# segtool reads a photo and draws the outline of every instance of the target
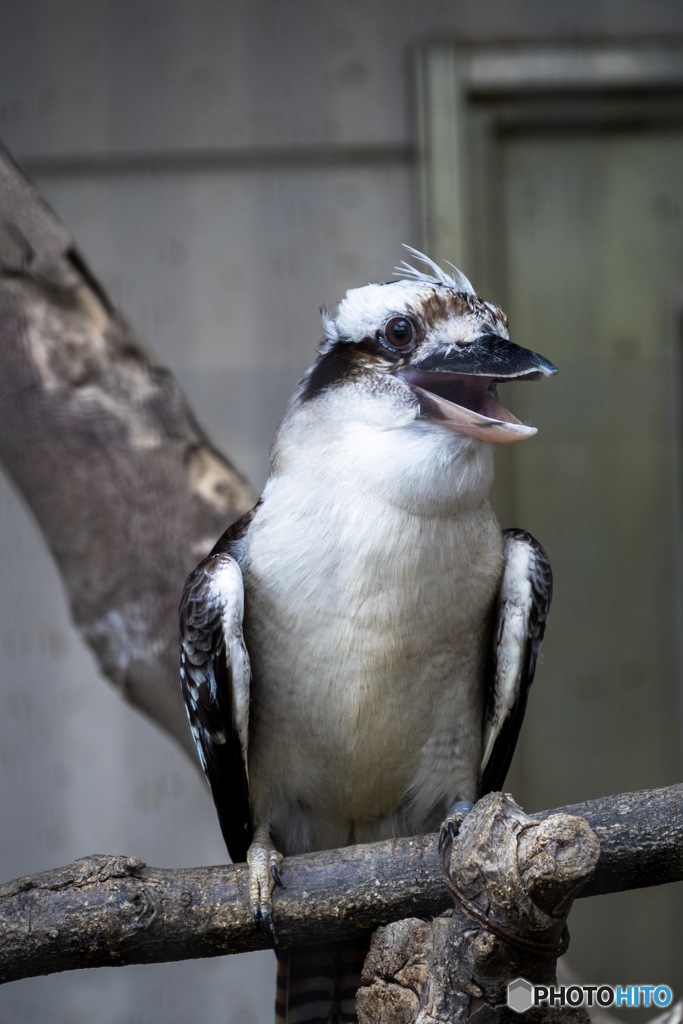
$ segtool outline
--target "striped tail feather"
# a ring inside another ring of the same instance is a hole
[[[294,948],[277,952],[278,964],[275,1012],[275,1024],[357,1024],[355,998],[369,944],[369,939],[355,939],[341,942],[322,944],[316,947]]]

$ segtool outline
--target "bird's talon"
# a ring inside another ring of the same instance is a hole
[[[458,801],[452,805],[449,813],[442,824],[438,846],[439,853],[442,853],[447,842],[451,845],[458,836],[461,826],[466,816],[473,809],[473,803],[469,801]]]
[[[277,864],[271,864],[271,875],[276,886],[282,888],[286,888]]]
[[[256,829],[253,842],[247,853],[247,859],[249,871],[249,891],[252,914],[257,928],[268,935],[273,945],[277,945],[272,912],[272,898],[274,887],[283,885],[279,868],[282,861],[282,855],[273,847],[267,827],[262,825]]]
[[[256,927],[258,931],[265,932],[275,946],[277,942],[272,916],[264,905],[252,906],[252,916]]]
[[[268,935],[273,945],[277,945],[277,939],[275,933],[274,924],[271,916],[267,911],[261,915],[261,924],[262,928]]]

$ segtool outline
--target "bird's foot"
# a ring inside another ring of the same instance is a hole
[[[474,804],[470,801],[457,801],[452,805],[448,814],[441,825],[438,848],[442,863],[443,868],[445,865],[445,858],[452,843],[458,835],[461,826],[466,816],[473,808]]]
[[[280,871],[283,857],[273,846],[268,828],[262,825],[256,828],[252,843],[247,853],[249,896],[252,914],[257,928],[264,930],[269,936],[274,945],[277,943],[273,921],[272,895],[276,886],[284,887]]]

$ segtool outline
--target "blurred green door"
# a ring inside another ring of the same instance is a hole
[[[683,296],[683,134],[634,132],[509,138],[502,144],[505,289],[514,338],[549,355],[562,370],[554,381],[516,391],[505,389],[516,411],[539,427],[538,438],[512,452],[513,492],[506,511],[510,521],[530,528],[548,547],[555,572],[556,589],[547,647],[520,758],[521,783],[529,806],[547,807],[603,794],[667,785],[681,780],[680,584],[681,378],[679,351]],[[588,944],[580,961],[585,978],[598,955],[611,979],[618,982],[625,956],[632,958],[627,979],[663,977],[680,987],[683,982],[682,893],[668,889],[597,900],[583,907],[573,929],[577,950],[583,938]],[[621,951],[614,918],[626,921],[627,949]],[[659,935],[664,947],[654,952],[646,937]]]
[[[511,498],[499,500],[506,517],[536,532],[552,555],[557,585],[542,682],[532,706],[533,722],[523,762],[526,783],[543,806],[613,792],[665,785],[681,780],[680,621],[680,370],[676,346],[683,306],[683,135],[632,134],[512,138],[503,143],[503,247],[506,301],[513,337],[553,358],[561,372],[553,381],[504,389],[512,408],[540,428],[536,439],[509,452],[513,471]]]
[[[451,63],[450,87],[442,52],[439,94],[426,88],[427,218],[437,256],[461,265],[483,296],[501,303],[510,317],[511,338],[553,360],[561,370],[555,379],[501,388],[502,399],[518,416],[540,428],[536,438],[497,453],[496,507],[503,525],[527,528],[547,547],[555,573],[555,594],[543,657],[509,786],[527,809],[547,808],[600,795],[674,784],[683,779],[683,707],[681,673],[681,489],[683,450],[681,433],[683,289],[683,101],[623,95],[467,96]],[[579,902],[573,918],[571,960],[587,982],[650,982],[657,978],[683,990],[683,885]],[[456,178],[455,216],[449,220],[449,192]]]

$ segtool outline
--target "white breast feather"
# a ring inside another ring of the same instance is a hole
[[[307,453],[282,476],[271,477],[250,533],[244,583],[259,595],[248,607],[245,636],[258,654],[252,663],[258,688],[251,751],[252,792],[258,817],[295,817],[298,833],[284,842],[298,849],[348,842],[351,819],[356,839],[364,826],[369,839],[414,829],[436,805],[456,796],[471,798],[481,754],[481,684],[488,613],[498,584],[502,558],[500,530],[483,496],[490,484],[490,453],[481,445],[468,472],[431,432],[391,430],[357,422],[339,428],[334,444],[317,450],[311,434],[307,450],[291,444],[290,449]],[[316,809],[305,837],[305,811],[290,812],[296,803]],[[275,750],[265,742],[275,729],[279,739]]]

